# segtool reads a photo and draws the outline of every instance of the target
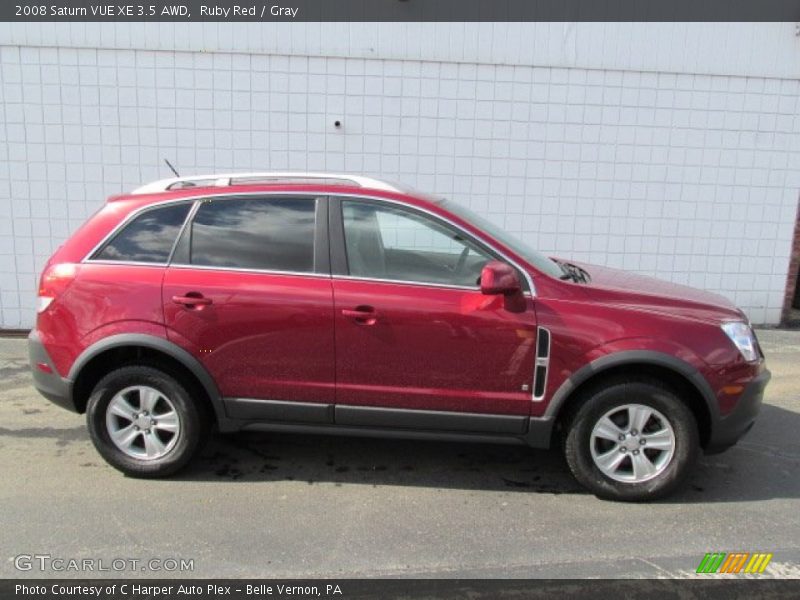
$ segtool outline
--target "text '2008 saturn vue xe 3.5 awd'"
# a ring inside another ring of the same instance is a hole
[[[460,205],[366,177],[328,174],[265,173],[181,178],[156,182],[110,200],[49,259],[40,280],[37,323],[28,340],[35,385],[49,400],[85,415],[96,450],[113,466],[132,476],[166,476],[187,465],[210,429],[309,432],[522,443],[537,448],[560,446],[577,481],[602,498],[643,501],[665,496],[685,481],[699,452],[718,452],[734,444],[754,423],[769,376],[762,351],[744,313],[720,296],[620,271],[547,258]]]

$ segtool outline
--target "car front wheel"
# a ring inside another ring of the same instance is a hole
[[[627,501],[645,501],[659,499],[671,493],[685,481],[691,470],[699,451],[699,435],[696,421],[691,411],[672,390],[655,381],[616,381],[593,390],[584,396],[583,401],[570,423],[565,435],[564,452],[571,470],[578,481],[599,497]]]

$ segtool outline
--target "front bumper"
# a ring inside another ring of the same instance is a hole
[[[711,454],[722,452],[733,445],[750,430],[754,423],[761,406],[765,388],[771,377],[771,371],[764,369],[744,389],[735,407],[728,415],[716,419],[711,425],[711,437],[705,449],[706,453]]]
[[[61,377],[55,367],[36,330],[32,330],[28,337],[28,346],[29,360],[35,387],[39,393],[56,405],[74,412],[79,412],[75,407],[72,397],[72,387],[71,382]],[[38,365],[46,365],[51,372],[46,372]]]

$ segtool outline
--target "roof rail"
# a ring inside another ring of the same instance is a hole
[[[344,174],[293,172],[255,172],[253,173],[233,173],[201,175],[163,179],[146,184],[132,191],[131,194],[147,194],[203,186],[224,187],[235,185],[278,183],[311,183],[325,185],[349,185],[399,193],[403,191],[399,186],[377,179],[363,176]]]

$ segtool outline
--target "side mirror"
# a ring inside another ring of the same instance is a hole
[[[521,290],[520,282],[516,271],[508,264],[498,261],[490,261],[482,268],[480,279],[480,285],[481,293],[487,295],[499,295],[510,296],[519,293]]]

